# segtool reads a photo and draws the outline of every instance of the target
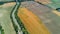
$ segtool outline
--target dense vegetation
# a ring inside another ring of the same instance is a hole
[[[3,31],[1,24],[0,26],[0,30],[1,34],[4,34],[4,29]]]

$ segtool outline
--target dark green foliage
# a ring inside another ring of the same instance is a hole
[[[60,8],[55,9],[58,10],[60,13]]]
[[[3,5],[5,3],[1,2],[0,1],[0,5]]]
[[[0,29],[1,31],[2,27],[0,24]]]
[[[4,29],[3,31],[1,24],[0,27],[1,34],[4,34]]]

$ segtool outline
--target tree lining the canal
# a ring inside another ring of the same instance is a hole
[[[0,26],[0,34],[4,34],[4,29],[3,31],[1,24]]]

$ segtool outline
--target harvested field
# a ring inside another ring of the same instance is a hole
[[[44,26],[40,19],[29,10],[25,8],[22,8],[18,10],[18,16],[21,20],[24,25],[29,33],[32,34],[50,34],[50,32],[46,29],[45,24]]]
[[[60,14],[57,15],[55,11],[55,10],[52,9],[48,7],[37,3],[32,1],[28,2],[22,2],[22,7],[24,7],[31,11],[39,17],[46,26],[51,33],[54,34],[60,34],[60,16],[57,16]],[[55,13],[54,14],[54,12],[55,12]]]

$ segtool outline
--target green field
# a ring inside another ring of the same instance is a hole
[[[54,9],[59,8],[60,8],[60,0],[51,0],[52,3],[46,5]]]
[[[10,18],[10,14],[12,9],[13,9],[14,5],[9,4],[11,5],[6,4],[8,5],[4,4],[6,5],[2,4],[4,5],[0,5],[0,23],[2,27],[3,30],[4,28],[4,34],[16,34],[16,33],[13,26],[12,22]]]

